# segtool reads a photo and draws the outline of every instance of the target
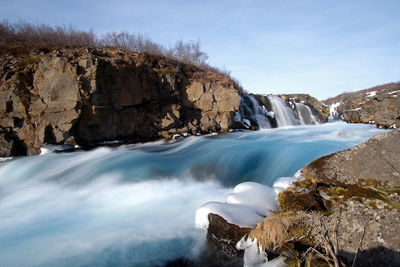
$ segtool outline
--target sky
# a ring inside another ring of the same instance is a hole
[[[6,19],[12,22],[23,21],[53,25],[70,25],[81,30],[92,30],[100,34],[111,31],[128,31],[134,33],[143,33],[159,43],[169,46],[179,40],[190,41],[200,40],[203,50],[209,55],[209,64],[230,70],[232,75],[237,78],[248,92],[265,94],[294,93],[307,93],[321,100],[344,92],[355,91],[390,82],[400,81],[400,0],[354,0],[350,1],[342,0],[209,0],[194,1],[186,0],[148,0],[144,1],[132,0],[61,1],[49,0],[0,0],[0,20]]]

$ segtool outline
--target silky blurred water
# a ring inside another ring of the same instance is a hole
[[[54,153],[38,156],[24,157],[1,163],[0,168],[0,266],[160,266],[179,258],[196,258],[202,251],[206,232],[194,228],[194,215],[197,207],[208,201],[222,201],[237,183],[251,180],[270,186],[277,177],[291,176],[306,164],[317,158],[358,144],[383,131],[369,125],[336,122],[321,125],[271,129],[252,132],[234,132],[215,136],[189,137],[172,143],[158,142],[141,145],[127,145],[114,148],[102,147],[93,150],[68,153]]]

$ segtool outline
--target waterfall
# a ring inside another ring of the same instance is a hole
[[[271,104],[273,112],[275,113],[276,120],[278,125],[278,127],[288,126],[299,125],[300,123],[293,112],[285,103],[280,97],[273,95],[268,95],[267,97]]]
[[[254,126],[259,129],[262,128],[273,128],[274,120],[274,113],[269,111],[262,105],[251,95],[242,95],[241,97],[239,110],[236,114],[234,120],[241,123],[247,128]]]
[[[337,120],[341,119],[337,110],[338,106],[342,103],[340,102],[336,102],[334,103],[329,106],[330,110],[330,115],[328,119],[330,121]]]
[[[248,95],[242,95],[241,98],[239,110],[235,115],[234,121],[239,124],[238,128],[254,129],[284,127],[284,126],[307,125],[319,124],[320,122],[319,118],[315,115],[310,107],[306,103],[297,102],[291,97],[286,104],[279,96],[273,95],[260,96]]]
[[[295,102],[295,105],[300,122],[303,125],[312,125],[319,124],[320,122],[318,118],[313,114],[311,109],[309,106],[302,103],[299,103]]]

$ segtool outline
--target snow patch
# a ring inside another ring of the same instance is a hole
[[[386,94],[390,95],[397,93],[400,93],[400,90],[395,90],[397,91],[393,91]]]
[[[373,91],[366,93],[367,97],[371,97],[375,96],[377,91]]]

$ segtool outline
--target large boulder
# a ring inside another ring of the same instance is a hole
[[[400,129],[378,135],[359,145],[346,150],[335,153],[318,159],[309,164],[301,170],[301,175],[308,179],[313,179],[319,182],[340,185],[355,184],[373,186],[400,187]]]

